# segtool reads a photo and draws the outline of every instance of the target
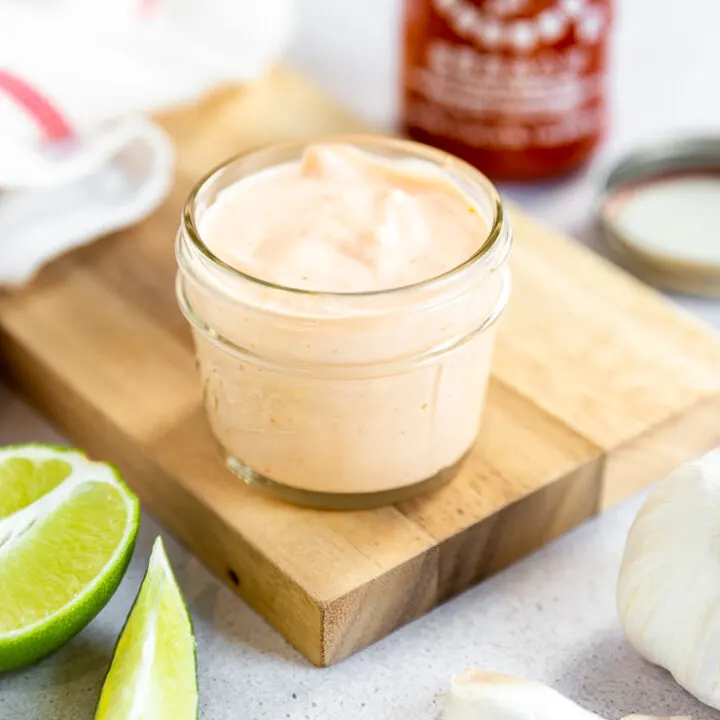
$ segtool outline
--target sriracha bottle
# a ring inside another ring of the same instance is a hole
[[[546,178],[570,172],[588,160],[602,138],[606,124],[606,91],[607,55],[611,15],[610,0],[405,0],[404,57],[402,76],[402,127],[408,136],[446,150],[466,160],[495,180],[525,180]]]

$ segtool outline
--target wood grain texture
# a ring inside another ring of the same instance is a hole
[[[681,462],[720,442],[720,340],[705,328],[679,313],[658,295],[580,247],[514,210],[513,297],[500,328],[483,430],[459,477],[438,491],[392,507],[355,513],[334,513],[295,508],[252,491],[223,468],[203,415],[189,332],[175,304],[173,243],[182,203],[191,185],[210,167],[230,155],[270,141],[361,129],[358,122],[333,106],[316,89],[290,72],[279,71],[251,87],[218,93],[201,105],[161,119],[178,145],[178,182],[164,206],[133,230],[108,237],[56,261],[23,291],[0,297],[0,355],[6,371],[43,413],[93,454],[117,463],[148,509],[315,664],[327,665],[355,652],[642,487]]]

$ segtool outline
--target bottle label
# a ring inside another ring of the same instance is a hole
[[[564,146],[602,133],[604,122],[603,100],[606,40],[610,21],[609,0],[430,0],[421,18],[409,17],[409,33],[419,32],[418,24],[425,23],[426,42],[408,44],[405,84],[406,88],[405,118],[407,123],[435,135],[451,138],[469,146],[503,150],[518,150]]]

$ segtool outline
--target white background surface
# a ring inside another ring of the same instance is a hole
[[[625,534],[642,498],[635,498],[347,661],[325,671],[312,668],[254,613],[210,576],[198,562],[172,541],[168,547],[193,615],[198,636],[203,719],[214,720],[436,720],[450,676],[470,664],[544,680],[595,711],[613,719],[630,712],[690,713],[695,720],[719,717],[680,690],[666,673],[643,662],[623,640],[614,611],[614,584]],[[720,130],[720,4],[715,0],[625,0],[619,4],[614,59],[614,128],[603,154],[587,173],[569,180],[530,188],[504,188],[508,194],[566,231],[589,238],[594,194],[603,167],[619,150],[639,140],[693,129]],[[291,60],[341,101],[378,124],[391,124],[394,110],[399,0],[301,0],[298,34],[290,53]],[[4,720],[89,720],[110,653],[137,588],[153,537],[162,530],[145,516],[132,567],[109,606],[77,639],[50,659],[31,669],[0,678],[0,717]],[[59,440],[51,428],[0,386],[0,444],[29,440]],[[687,306],[716,325],[720,319],[720,305],[707,301],[686,301]]]

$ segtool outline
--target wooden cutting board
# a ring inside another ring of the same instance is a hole
[[[204,418],[189,331],[175,304],[173,243],[182,203],[193,181],[224,157],[270,140],[360,129],[358,122],[339,110],[304,80],[282,70],[254,86],[219,94],[200,106],[162,119],[177,142],[179,157],[177,186],[163,207],[137,228],[108,237],[55,262],[22,292],[0,297],[0,336],[6,371],[33,402],[80,446],[117,464],[149,510],[316,665],[327,665],[355,652],[642,487],[685,460],[714,446],[720,439],[720,339],[653,292],[583,248],[518,212],[512,212],[517,239],[512,258],[513,298],[500,328],[484,426],[475,448],[458,478],[441,490],[400,505],[372,511],[337,513],[299,509],[268,498],[245,486],[222,466]]]

